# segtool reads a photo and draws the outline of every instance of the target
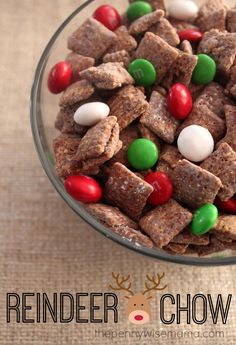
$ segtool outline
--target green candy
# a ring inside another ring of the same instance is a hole
[[[137,85],[146,87],[150,87],[151,86],[155,83],[157,76],[156,70],[152,63],[147,60],[143,59],[137,59],[130,63],[130,64],[128,68],[128,71],[134,79]]]
[[[193,218],[192,222],[190,226],[193,234],[198,236],[202,235],[206,233],[211,229],[213,228],[217,221],[218,217],[218,210],[216,206],[212,204],[205,204],[196,211],[193,217]]]
[[[209,56],[205,54],[199,54],[198,56],[197,54],[198,60],[197,64],[194,70],[192,76],[192,82],[199,85],[203,84],[207,84],[211,82],[215,78],[216,72],[216,64],[214,60]]]
[[[150,140],[148,139],[142,138],[134,141],[130,145],[127,152],[128,160],[132,167],[138,170],[145,170],[151,168],[155,165],[158,160],[159,153],[158,150],[157,146]]]
[[[135,1],[128,7],[127,12],[128,19],[131,21],[133,21],[143,16],[152,12],[152,6],[148,3],[144,1]]]

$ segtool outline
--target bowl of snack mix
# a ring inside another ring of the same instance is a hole
[[[43,52],[36,71],[31,96],[31,121],[34,140],[43,167],[53,185],[68,205],[93,228],[110,239],[130,249],[153,258],[184,264],[209,265],[234,264],[236,260],[236,3],[224,0],[209,0],[202,2],[191,0],[180,0],[118,1],[90,0],[83,3],[58,29]]]

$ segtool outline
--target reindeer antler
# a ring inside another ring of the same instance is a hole
[[[145,284],[146,289],[143,293],[143,295],[150,292],[150,291],[154,290],[158,291],[163,290],[168,286],[166,285],[162,286],[164,287],[159,287],[159,286],[161,282],[162,278],[164,278],[165,274],[164,272],[161,274],[158,273],[156,276],[158,277],[155,277],[155,274],[151,279],[147,274],[146,277],[148,280],[149,281],[155,285],[151,286],[151,288],[147,281]]]
[[[122,291],[122,290],[127,292],[133,296],[134,294],[132,290],[131,289],[131,282],[129,282],[127,287],[124,286],[124,283],[128,282],[129,278],[130,280],[130,275],[129,275],[126,277],[122,276],[120,279],[120,274],[117,274],[117,275],[113,272],[112,271],[112,276],[114,279],[117,285],[117,287],[113,287],[112,285],[109,285],[109,289],[110,288],[116,291]],[[128,298],[127,295],[126,298]]]

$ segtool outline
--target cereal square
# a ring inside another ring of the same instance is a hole
[[[201,246],[203,245],[194,246],[195,249],[199,256],[205,256],[223,251],[227,248],[227,245],[224,243],[220,241],[213,235],[210,238],[210,244]]]
[[[83,25],[76,30],[68,39],[68,48],[78,54],[94,58],[97,60],[101,57],[113,42],[116,38],[116,34],[108,29],[94,18],[90,18],[85,21]]]
[[[87,170],[97,166],[101,165],[113,157],[113,156],[117,151],[117,147],[121,148],[120,147],[119,136],[119,127],[116,117],[110,116],[89,129],[83,138],[82,138],[75,157],[78,163],[80,162],[82,166],[82,170]]]
[[[204,85],[200,85],[194,84],[191,82],[188,88],[189,88],[190,93],[191,91],[193,101],[195,102],[198,97],[200,96],[203,91],[205,87]]]
[[[163,247],[163,249],[171,254],[180,255],[186,254],[185,253],[188,247],[188,244],[182,244],[170,242],[169,244]]]
[[[216,147],[218,148],[222,143],[227,143],[236,153],[236,128],[234,128],[229,132],[227,132],[226,136],[221,140],[217,143]]]
[[[179,151],[176,146],[166,144],[166,145],[163,146],[162,149],[160,156],[160,160],[165,162],[169,164],[171,168],[174,168],[177,164],[178,162],[184,158]]]
[[[178,129],[177,131],[177,135],[186,127],[192,125],[198,125],[203,127],[209,130],[209,131],[212,135],[215,142],[217,142],[224,137],[226,131],[225,122],[218,116],[214,113],[205,105],[195,106],[194,104],[192,112],[190,114],[183,123]]]
[[[221,31],[225,30],[226,22],[227,7],[224,2],[223,0],[206,0],[200,8],[198,14],[198,16],[196,20],[196,24],[200,29],[203,32],[208,31],[212,29],[217,29]]]
[[[86,205],[86,209],[104,225],[108,227],[113,228],[121,226],[126,226],[137,230],[139,228],[137,223],[132,220],[127,216],[120,211],[117,207],[114,207],[109,205],[98,203],[94,203],[96,204],[88,204]]]
[[[182,30],[189,29],[198,29],[198,27],[192,23],[187,21],[176,19],[172,17],[169,17],[168,19],[172,26],[176,28],[177,32],[184,31]]]
[[[229,77],[230,70],[234,63],[236,55],[236,33],[220,32],[217,30],[213,29],[210,31],[205,33],[199,45],[198,52],[206,54],[212,57],[215,61],[217,66],[217,70],[219,74],[225,77]]]
[[[141,218],[139,224],[141,228],[145,233],[149,235],[157,247],[161,248],[169,244],[174,237],[178,234],[191,222],[192,218],[192,214],[188,210],[184,208],[174,200],[172,199],[167,203],[157,207],[151,211]]]
[[[130,57],[129,53],[125,50],[120,50],[122,51],[113,52],[115,53],[110,53],[106,54],[103,58],[103,62],[105,63],[110,62],[123,62],[125,68],[127,68],[130,62]]]
[[[75,104],[74,106],[65,108],[61,108],[57,116],[55,124],[55,128],[61,131],[63,134],[82,135],[87,131],[87,127],[82,126],[77,124],[74,120],[74,114],[77,109],[78,109],[79,105]]]
[[[234,250],[235,252],[236,248],[236,241],[232,241],[230,242],[226,242],[225,245],[225,249],[227,249]]]
[[[224,232],[222,231],[214,231],[214,229],[213,229],[208,233],[210,234],[217,238],[220,241],[224,243],[232,243],[232,239],[226,236]]]
[[[111,137],[107,146],[105,149],[104,153],[97,157],[82,161],[81,162],[81,173],[90,175],[89,171],[96,171],[95,168],[99,169],[102,165],[108,161],[120,150],[122,146],[122,142],[121,141],[117,141],[118,136],[117,133],[117,127],[115,127]]]
[[[168,89],[175,83],[181,83],[188,87],[191,81],[192,75],[194,69],[197,64],[197,57],[194,55],[192,55],[182,52],[181,51],[178,57],[166,75],[163,81],[162,85]]]
[[[222,143],[217,150],[212,153],[209,158],[206,159],[201,165],[202,168],[212,173],[216,176],[219,177],[223,185],[218,194],[219,198],[223,200],[227,200],[233,196],[236,192],[236,152],[232,150],[232,148],[226,143]]]
[[[156,167],[156,171],[160,171],[166,173],[171,179],[172,172],[173,174],[173,169],[170,165],[170,164],[163,160],[159,160]]]
[[[226,122],[227,132],[229,132],[235,128],[236,126],[236,106],[229,105],[225,105],[224,109],[225,111],[225,116]]]
[[[154,245],[152,240],[147,236],[142,233],[141,231],[125,226],[119,226],[121,227],[112,228],[113,231],[122,237],[130,242],[131,240],[136,246],[140,247],[140,246],[148,248],[153,248]]]
[[[83,56],[73,52],[72,52],[68,54],[66,58],[66,61],[68,61],[71,67],[72,71],[72,82],[75,82],[81,79],[80,74],[81,71],[85,69],[87,69],[95,65],[95,59],[90,57]]]
[[[203,105],[207,106],[209,110],[210,110],[214,113],[220,117],[224,119],[225,118],[224,113],[224,106],[231,103],[229,99],[225,94],[225,91],[223,87],[217,83],[213,82],[206,86],[202,92],[197,98],[194,103],[194,108],[200,107]]]
[[[127,85],[135,83],[131,76],[123,66],[123,63],[114,62],[110,62],[101,64],[97,67],[92,67],[88,69],[81,72],[80,75],[87,80],[96,86],[97,88],[102,89],[110,90]]]
[[[170,45],[176,47],[180,42],[180,41],[176,28],[172,26],[170,22],[165,18],[163,18],[155,24],[149,28],[149,31],[152,32],[157,35],[163,39]]]
[[[207,234],[199,236],[192,234],[190,229],[188,228],[186,228],[180,233],[172,239],[171,243],[185,244],[194,245],[208,245],[209,243],[209,234]]]
[[[130,25],[129,32],[132,35],[137,35],[146,31],[153,25],[160,21],[160,20],[164,15],[164,11],[162,10],[157,10],[153,12],[152,12],[141,17],[137,19]]]
[[[232,96],[236,98],[236,64],[232,66],[230,70],[230,75],[229,80],[226,86],[226,92],[230,93]]]
[[[192,55],[193,55],[193,49],[191,43],[187,40],[183,40],[180,45],[180,50],[181,50],[185,53]]]
[[[138,230],[138,225],[128,217],[124,214],[117,208],[109,205],[101,204],[87,204],[86,207],[87,211],[105,226],[109,228],[113,231],[129,241],[135,242],[137,244],[145,247],[149,247],[149,248],[153,247],[153,243],[150,238],[143,234]]]
[[[141,58],[146,59],[153,63],[154,67],[158,70],[158,81],[160,84],[169,69],[177,58],[179,54],[178,50],[171,46],[161,38],[151,32],[147,32],[144,37],[141,41],[136,52],[136,58]]]
[[[142,179],[137,176],[123,165],[117,162],[113,165],[109,176],[105,186],[105,195],[113,204],[117,206],[126,214],[131,218],[137,222],[141,216],[143,209],[146,204],[148,198],[153,191],[153,187]]]
[[[168,143],[173,143],[175,138],[175,133],[179,125],[179,121],[172,116],[167,109],[166,98],[157,92],[153,90],[151,97],[149,105],[149,110],[141,117],[140,122],[150,129],[159,137],[163,140]]]
[[[184,159],[178,162],[171,176],[174,188],[174,198],[180,202],[185,204],[193,209],[198,208],[203,205],[207,203],[213,203],[217,194],[222,186],[221,180],[217,177],[211,173],[192,163]]]
[[[55,157],[55,169],[58,176],[64,179],[71,175],[78,174],[80,170],[80,167],[74,159],[74,157],[81,141],[80,137],[76,136],[61,134],[59,137],[55,138],[53,142],[53,146]]]
[[[236,241],[236,216],[234,215],[220,215],[218,219],[218,221],[214,228],[211,232],[215,234],[217,236],[218,234],[227,241],[227,240],[231,240]]]
[[[108,50],[107,53],[111,53],[123,50],[130,52],[136,49],[137,47],[137,43],[134,37],[130,35],[126,27],[127,26],[121,26],[115,31],[116,35],[116,37],[112,45]]]
[[[137,126],[129,125],[131,126],[126,127],[120,134],[120,140],[122,141],[123,145],[121,149],[109,162],[109,164],[114,164],[115,162],[119,162],[124,165],[126,166],[130,166],[127,157],[127,151],[129,146],[132,142],[140,137],[139,132]]]
[[[234,32],[235,34],[236,30],[236,8],[232,9],[230,9],[227,13],[227,30],[230,32]]]
[[[89,81],[85,80],[80,80],[70,85],[61,96],[59,101],[59,105],[64,108],[69,107],[75,105],[75,104],[87,99],[93,94],[95,90],[93,86]]]
[[[139,123],[138,126],[138,128],[142,138],[145,138],[150,140],[155,143],[160,152],[161,148],[161,140],[157,137],[155,133],[150,130],[150,129],[143,125],[144,124]]]
[[[146,97],[142,91],[138,88],[133,86],[126,86],[119,90],[108,102],[110,109],[110,115],[116,116],[120,127],[121,131],[130,124],[136,119],[147,112],[149,106],[147,100],[146,102]]]
[[[76,157],[78,161],[98,157],[103,154],[106,147],[109,141],[113,131],[116,126],[117,122],[117,118],[111,116],[101,121],[96,125],[90,128],[82,139],[77,153],[77,157]]]

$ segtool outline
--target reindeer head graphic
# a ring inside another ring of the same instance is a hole
[[[166,289],[167,285],[160,287],[161,281],[164,277],[166,273],[159,274],[159,273],[151,277],[148,275],[146,275],[147,280],[145,283],[145,290],[142,292],[134,293],[131,289],[132,284],[129,280],[130,278],[130,274],[126,277],[120,275],[113,272],[111,276],[115,279],[116,286],[109,285],[110,288],[115,291],[125,291],[125,295],[124,297],[128,299],[126,310],[126,317],[131,323],[140,325],[145,324],[149,322],[151,318],[151,308],[150,301],[153,297],[150,294],[151,291],[160,291]]]

